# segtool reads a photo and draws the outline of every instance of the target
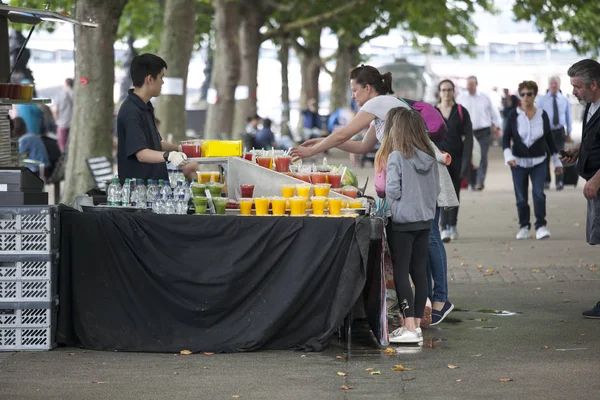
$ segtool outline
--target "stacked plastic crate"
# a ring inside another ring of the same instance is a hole
[[[37,350],[49,350],[55,346],[54,336],[58,303],[57,293],[59,229],[57,208],[52,206],[0,206],[0,351]]]

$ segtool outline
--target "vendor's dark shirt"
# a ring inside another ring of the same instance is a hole
[[[125,178],[154,179],[168,179],[166,163],[142,163],[137,160],[136,153],[141,150],[146,149],[162,151],[161,137],[157,129],[154,114],[154,108],[150,102],[144,103],[142,99],[131,90],[119,110],[117,121],[118,147],[118,175],[122,183]]]
[[[592,116],[588,115],[591,105],[589,103],[585,110],[582,135],[579,158],[577,166],[579,175],[583,178],[587,180],[591,179],[600,169],[600,109],[597,109]]]

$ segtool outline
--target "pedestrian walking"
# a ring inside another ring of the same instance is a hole
[[[529,182],[531,180],[535,219],[536,240],[550,238],[550,232],[546,227],[546,200],[544,189],[546,152],[548,148],[553,160],[556,174],[562,174],[562,164],[552,137],[548,114],[543,110],[536,107],[534,101],[538,91],[538,85],[532,81],[524,81],[519,84],[518,90],[521,100],[521,106],[511,112],[507,119],[506,128],[503,137],[503,148],[505,161],[510,167],[512,175],[519,221],[520,229],[515,238],[519,240],[528,239],[530,235],[530,207],[528,201],[528,190]]]
[[[600,188],[600,65],[596,60],[586,59],[573,64],[567,72],[573,87],[573,93],[580,102],[586,105],[583,121],[582,140],[580,144],[571,149],[565,151],[561,157],[562,161],[568,165],[577,162],[578,175],[587,180],[583,193],[587,201],[586,232],[586,239],[589,244],[594,245],[600,244],[600,198],[599,194]],[[591,309],[583,312],[584,318],[591,318],[600,319],[600,301]]]
[[[460,190],[462,179],[467,176],[470,170],[471,159],[473,144],[473,133],[471,120],[469,112],[455,101],[455,87],[453,82],[449,80],[442,80],[438,86],[439,97],[439,101],[436,107],[440,112],[444,118],[447,128],[447,133],[445,139],[437,144],[438,148],[451,156],[452,160],[451,164],[447,167],[458,199],[460,199]],[[447,243],[458,238],[457,223],[459,207],[441,210],[440,224],[442,229],[441,238],[444,243]]]
[[[502,122],[498,108],[492,102],[488,96],[478,91],[478,79],[474,76],[470,76],[467,80],[467,93],[460,95],[457,99],[457,103],[460,104],[468,110],[472,123],[473,133],[481,148],[481,160],[479,168],[470,172],[470,177],[469,182],[473,190],[483,190],[487,171],[489,146],[491,145],[493,132],[500,136],[502,131],[501,127]]]
[[[558,152],[565,149],[565,143],[572,142],[570,135],[572,130],[571,108],[568,98],[561,93],[560,88],[561,82],[559,76],[552,76],[549,80],[549,88],[546,94],[537,98],[536,105],[548,114],[550,121],[551,133]],[[549,189],[551,180],[549,157],[545,160],[546,171],[545,188]],[[562,190],[564,186],[563,175],[555,175],[555,180],[556,190]]]

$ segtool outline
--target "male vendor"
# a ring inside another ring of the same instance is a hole
[[[153,54],[143,54],[135,57],[131,62],[130,73],[134,88],[130,90],[127,97],[119,109],[117,120],[118,146],[118,175],[122,183],[126,178],[157,179],[163,179],[168,182],[169,178],[166,163],[169,162],[178,168],[183,168],[184,175],[189,179],[195,179],[198,168],[197,163],[187,163],[187,156],[181,151],[181,147],[164,141],[158,131],[153,107],[149,99],[160,95],[163,82],[163,78],[167,65],[163,59]]]

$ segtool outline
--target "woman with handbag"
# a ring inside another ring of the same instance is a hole
[[[473,133],[471,120],[468,111],[460,105],[455,102],[455,90],[454,83],[449,80],[442,80],[438,86],[439,98],[439,102],[436,107],[443,117],[447,126],[447,133],[445,139],[436,145],[439,149],[448,153],[452,158],[451,164],[447,167],[457,196],[460,200],[460,190],[462,179],[468,176],[472,157],[473,145]],[[457,227],[457,220],[459,208],[441,209],[440,223],[442,231],[441,236],[443,242],[447,243],[458,238]]]

